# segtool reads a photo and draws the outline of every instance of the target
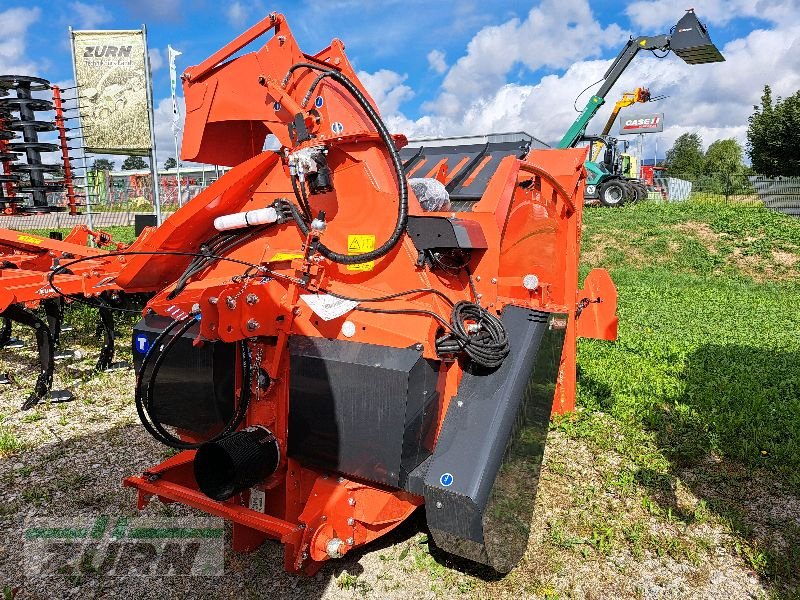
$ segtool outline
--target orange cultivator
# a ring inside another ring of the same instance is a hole
[[[0,315],[2,322],[0,329],[0,348],[12,346],[16,340],[11,335],[13,322],[35,329],[40,369],[33,391],[22,407],[27,410],[46,397],[56,401],[68,401],[73,397],[69,391],[51,391],[54,367],[61,334],[65,305],[64,298],[74,298],[97,307],[104,334],[104,341],[95,370],[108,370],[114,365],[114,331],[111,307],[119,304],[121,290],[115,283],[115,275],[124,264],[125,258],[117,255],[108,255],[107,251],[86,245],[92,240],[99,246],[110,246],[118,251],[122,244],[115,244],[107,233],[90,231],[86,226],[77,226],[63,241],[14,230],[0,229]],[[55,270],[64,274],[59,276],[57,287],[52,287],[52,277]],[[41,306],[44,310],[46,322],[33,310]],[[0,382],[9,384],[10,380],[5,374]],[[72,265],[67,269],[61,265],[68,262]]]
[[[448,190],[438,181],[407,179],[398,151],[407,141],[388,132],[374,104],[351,67],[338,40],[315,55],[302,53],[282,16],[273,14],[183,76],[187,110],[182,159],[233,166],[232,170],[173,215],[127,256],[115,282],[124,291],[158,289],[134,333],[137,408],[145,428],[160,441],[183,452],[124,483],[138,489],[140,508],[152,498],[183,503],[233,522],[233,548],[247,552],[270,538],[284,543],[286,570],[312,574],[328,559],[336,558],[383,535],[423,505],[434,542],[446,551],[507,571],[516,565],[525,551],[549,416],[574,408],[576,336],[616,338],[616,291],[606,271],[594,270],[578,289],[578,263],[586,149],[532,150],[521,158],[509,154],[488,167],[483,160],[460,160],[450,166],[451,175],[464,183],[481,166],[483,183],[473,199],[451,207]],[[246,45],[271,29],[275,33],[260,50],[230,58]],[[262,151],[268,133],[281,143],[280,151]]]

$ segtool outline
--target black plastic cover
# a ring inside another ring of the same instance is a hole
[[[301,461],[348,475],[395,487],[402,487],[409,473],[430,455],[433,444],[433,430],[439,409],[438,376],[439,363],[426,360],[420,350],[397,348],[314,337],[292,336],[289,343],[290,361],[289,424],[288,455]]]
[[[511,353],[500,367],[492,372],[464,372],[457,394],[450,402],[434,453],[429,461],[411,475],[408,488],[413,491],[423,487],[425,499],[427,523],[437,546],[448,552],[492,567],[499,572],[508,572],[519,562],[527,547],[531,522],[565,332],[560,326],[564,318],[551,319],[551,314],[509,305],[502,311],[502,319],[510,339]]]
[[[198,345],[192,344],[199,334],[199,322],[173,345],[158,372],[154,392],[154,402],[152,416],[161,424],[176,427],[205,438],[218,434],[230,420],[234,411],[236,358],[236,345],[218,341],[204,340]],[[172,321],[168,318],[150,314],[143,319],[134,327],[132,349],[135,369],[138,376],[145,355],[155,339]]]
[[[485,249],[489,247],[479,223],[469,220],[453,218],[429,216],[410,216],[408,220],[407,231],[418,251],[449,249]]]

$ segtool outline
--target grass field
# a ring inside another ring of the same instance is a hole
[[[619,289],[620,337],[616,343],[582,339],[579,348],[579,411],[554,422],[547,448],[528,554],[521,565],[502,580],[442,555],[429,545],[422,518],[412,521],[375,546],[330,564],[312,581],[281,575],[278,545],[269,544],[251,556],[229,554],[223,579],[176,584],[168,581],[68,582],[69,595],[122,592],[142,597],[257,596],[325,598],[479,597],[484,598],[800,598],[800,221],[753,206],[645,203],[620,209],[587,209],[584,218],[582,269],[608,267]],[[119,479],[160,459],[164,451],[138,427],[130,398],[130,373],[73,382],[80,400],[69,405],[46,405],[26,414],[15,412],[22,388],[0,400],[0,514],[10,530],[26,515],[95,511],[132,512],[133,496],[119,488]],[[0,585],[19,586],[12,536],[0,544]],[[75,498],[75,465],[102,462],[102,473],[83,473]],[[0,353],[0,371],[20,367],[20,362]],[[57,581],[30,595],[45,598]],[[68,453],[69,463],[50,459]]]

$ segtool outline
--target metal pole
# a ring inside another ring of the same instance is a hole
[[[150,164],[151,176],[153,187],[153,198],[157,225],[160,226],[162,222],[160,195],[160,189],[156,159],[157,154],[155,130],[155,125],[153,99],[151,69],[147,41],[146,25],[142,24],[142,30],[144,46],[145,70],[148,106],[149,110],[150,132],[151,141]]]
[[[174,137],[176,160],[176,172],[177,182],[178,204],[179,207],[182,207],[182,188],[180,168],[179,155],[179,149],[177,132],[174,132]]]
[[[90,230],[94,230],[93,221],[93,216],[88,185],[88,165],[86,159],[84,141],[84,135],[81,112],[79,107],[77,113],[77,128],[80,142],[78,149],[83,166],[83,184],[85,205],[86,225]],[[70,25],[69,30],[70,44],[72,55],[73,76],[75,83],[75,89],[76,105],[80,107],[79,98],[81,90],[77,78],[77,69],[76,64],[77,58],[75,53],[73,29]]]

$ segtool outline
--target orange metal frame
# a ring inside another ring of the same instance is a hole
[[[435,348],[440,325],[425,314],[388,315],[356,311],[326,322],[300,299],[300,294],[324,290],[364,299],[407,289],[434,288],[454,300],[475,300],[467,273],[443,274],[418,267],[416,250],[408,235],[385,256],[358,270],[306,254],[306,239],[293,223],[276,226],[227,252],[229,258],[265,266],[263,278],[242,277],[244,266],[226,261],[215,262],[173,298],[169,297],[190,259],[167,254],[129,257],[115,282],[123,289],[159,289],[147,308],[164,317],[201,307],[200,335],[205,339],[247,344],[272,382],[266,390],[247,380],[254,398],[243,426],[263,425],[276,435],[283,458],[276,473],[258,486],[267,495],[264,513],[248,508],[249,491],[219,503],[199,492],[191,470],[193,451],[183,452],[141,475],[124,480],[139,491],[139,507],[154,497],[166,502],[180,502],[233,521],[235,550],[251,550],[268,537],[286,544],[286,570],[313,574],[327,557],[325,544],[335,536],[348,541],[343,551],[365,544],[393,528],[424,502],[421,497],[352,480],[287,459],[289,358],[286,345],[289,335],[313,336],[404,348],[422,343],[424,357],[439,361]],[[349,235],[374,235],[377,241],[388,239],[397,214],[397,182],[386,152],[364,112],[338,83],[325,79],[317,89],[313,111],[303,107],[303,97],[317,73],[303,68],[284,78],[292,64],[310,62],[341,70],[361,88],[338,40],[315,56],[301,52],[282,15],[272,14],[196,67],[189,68],[183,77],[187,111],[182,159],[234,166],[232,170],[171,216],[140,247],[150,252],[194,252],[215,233],[212,223],[217,216],[264,207],[293,194],[285,152],[262,152],[265,135],[274,134],[287,152],[325,143],[335,185],[333,192],[311,196],[312,211],[325,211],[330,223],[321,240],[335,251],[347,253]],[[499,313],[508,303],[568,315],[566,338],[554,401],[555,412],[574,410],[576,337],[616,338],[616,291],[606,271],[593,270],[581,291],[577,286],[586,149],[532,150],[522,161],[509,156],[500,163],[480,201],[467,213],[425,213],[410,191],[409,214],[454,217],[476,223],[487,237],[488,249],[473,255],[468,264],[480,305]],[[380,303],[386,309],[417,309],[447,315],[450,307],[434,294],[423,293]],[[439,428],[462,377],[459,362],[443,362],[438,386],[442,399]],[[299,113],[315,137],[304,144],[294,144],[289,127]],[[275,33],[260,50],[229,59],[237,51],[271,29]],[[522,286],[526,274],[536,274],[541,284],[533,291]],[[344,320],[352,322],[356,333],[350,339],[341,332]],[[403,146],[406,138],[395,136],[396,146]],[[438,174],[447,177],[444,164]]]

